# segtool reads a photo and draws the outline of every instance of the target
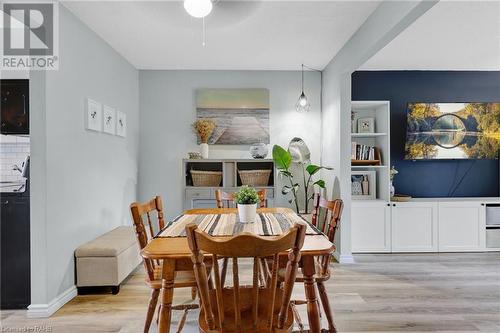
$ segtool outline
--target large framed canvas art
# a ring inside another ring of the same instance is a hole
[[[248,145],[256,143],[264,143],[268,144],[270,142],[269,131],[269,93],[268,89],[257,88],[253,89],[198,89],[196,92],[196,105],[197,119],[210,119],[214,121],[216,125],[215,129],[209,140],[208,144],[225,145]]]
[[[415,160],[422,159],[497,159],[500,146],[500,103],[409,103],[407,115],[407,133],[405,149],[405,159]]]

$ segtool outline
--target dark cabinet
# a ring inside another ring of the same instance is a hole
[[[29,135],[29,80],[0,80],[1,100],[1,119],[0,128],[1,134]]]
[[[17,309],[26,308],[30,303],[30,202],[29,193],[1,193],[0,197],[1,209],[1,265],[0,296],[2,309]]]

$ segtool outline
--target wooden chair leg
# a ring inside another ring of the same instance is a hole
[[[160,289],[153,289],[151,295],[148,308],[147,313],[146,319],[144,327],[144,333],[148,333],[151,325],[152,320],[154,316],[157,303],[160,291]]]
[[[178,333],[182,333],[181,332],[185,324],[187,316],[189,309],[187,308],[185,308],[183,314],[179,322],[178,327],[176,332]]]
[[[224,258],[223,261],[223,263],[221,271],[221,287],[224,288],[224,286],[226,278],[228,263],[228,258]],[[215,263],[213,264],[217,264],[219,263]]]
[[[191,296],[192,300],[195,300],[197,295],[197,289],[196,287],[192,287],[191,290]]]
[[[329,332],[333,333],[337,332],[336,328],[334,324],[332,311],[330,305],[327,293],[323,282],[317,282],[317,286],[320,298],[325,315],[326,316],[329,328]]]
[[[302,320],[298,311],[294,303],[292,302],[290,303],[294,317],[294,319],[298,327],[300,333],[304,333],[304,326]]]

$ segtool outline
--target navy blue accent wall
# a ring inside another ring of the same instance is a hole
[[[499,196],[499,169],[497,160],[440,160],[412,161],[404,160],[404,150],[406,131],[406,107],[408,102],[500,102],[500,72],[458,71],[359,71],[352,74],[352,100],[389,100],[391,104],[391,155],[392,163],[400,172],[397,176],[395,182],[396,192],[410,195],[414,197],[454,197]]]

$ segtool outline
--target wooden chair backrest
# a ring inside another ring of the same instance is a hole
[[[138,242],[141,249],[142,249],[149,243],[149,238],[155,235],[154,221],[155,219],[158,228],[156,231],[163,229],[165,225],[164,221],[163,206],[162,201],[160,196],[156,196],[155,198],[145,203],[134,202],[130,206],[132,216]],[[146,271],[150,280],[154,280],[154,271],[157,265],[161,262],[148,259],[143,259]],[[149,236],[146,228],[148,226]],[[146,222],[144,219],[146,216]]]
[[[314,194],[313,207],[312,224],[324,233],[328,238],[330,242],[334,242],[335,236],[339,225],[343,208],[343,202],[341,199],[337,199],[329,201],[323,198],[318,194]],[[328,255],[320,260],[322,271],[324,274],[328,269],[330,255]]]
[[[231,208],[236,207],[235,200],[235,193],[231,193],[223,191],[219,189],[215,191],[215,195],[217,203],[217,208]],[[267,189],[263,189],[258,191],[257,192],[260,200],[259,207],[263,208],[267,207]]]
[[[202,306],[204,310],[206,323],[211,331],[218,332],[217,325],[219,329],[223,327],[225,306],[234,309],[235,326],[241,328],[241,312],[240,293],[241,287],[239,283],[238,266],[238,258],[253,258],[252,311],[252,322],[255,329],[258,322],[265,320],[270,332],[274,328],[283,328],[286,318],[300,257],[300,250],[303,244],[306,230],[305,225],[297,224],[290,229],[287,233],[276,239],[268,239],[247,233],[240,234],[222,241],[212,237],[197,228],[193,223],[185,227],[189,246],[192,252],[192,259]],[[216,299],[217,317],[220,322],[216,323],[212,309],[207,272],[204,262],[204,256],[201,252],[212,255],[212,263],[217,263],[218,259],[228,257],[232,258],[233,274],[233,304],[224,304],[223,295],[223,286],[221,282],[221,275],[217,264],[213,265],[213,269]],[[262,268],[260,259],[266,257],[274,257],[271,273],[271,282],[267,288],[271,299],[262,300],[262,305],[268,304],[267,318],[258,317],[259,301],[259,272]],[[277,322],[273,322],[273,315],[275,311],[275,301],[276,297],[279,254],[289,250],[284,287]]]

